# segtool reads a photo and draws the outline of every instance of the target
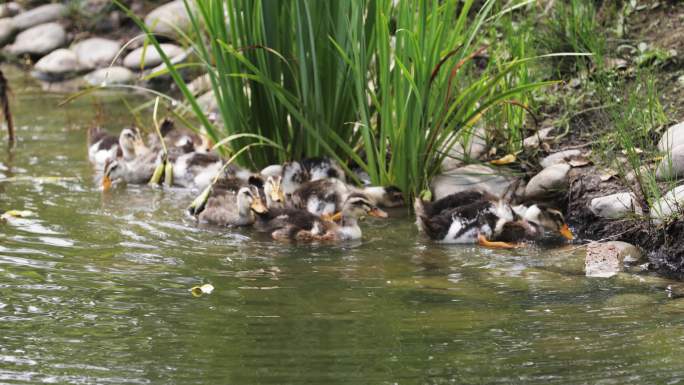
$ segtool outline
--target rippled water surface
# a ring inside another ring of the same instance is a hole
[[[661,281],[648,277],[622,276],[606,280],[583,278],[581,252],[572,248],[493,251],[470,247],[444,247],[431,244],[419,237],[405,210],[392,211],[392,221],[365,221],[363,243],[331,247],[282,245],[251,232],[199,227],[182,212],[193,197],[193,192],[135,187],[119,188],[104,196],[94,185],[86,153],[86,129],[104,112],[104,125],[114,130],[131,120],[117,93],[102,94],[58,108],[62,96],[43,93],[17,71],[11,72],[20,142],[13,152],[0,151],[0,212],[9,209],[31,210],[36,216],[0,224],[0,383],[175,384],[333,384],[552,383],[577,384],[680,383],[684,375],[684,300],[668,300]],[[188,289],[207,282],[216,287],[213,293],[195,299]],[[59,180],[27,177],[67,177]]]

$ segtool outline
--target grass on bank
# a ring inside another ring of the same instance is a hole
[[[257,168],[273,163],[310,156],[329,155],[345,165],[355,165],[367,172],[375,184],[394,184],[414,195],[426,187],[430,178],[438,172],[450,149],[484,117],[496,116],[495,122],[505,130],[523,130],[531,91],[550,83],[534,81],[528,76],[525,37],[508,30],[506,42],[515,47],[508,55],[501,55],[495,39],[485,39],[490,31],[512,22],[507,16],[521,5],[519,0],[505,4],[492,0],[476,5],[475,1],[445,0],[399,1],[396,5],[390,0],[329,2],[298,0],[280,2],[252,0],[186,0],[191,17],[194,39],[188,39],[210,77],[220,116],[219,124],[212,124],[191,93],[179,70],[161,53],[171,75],[187,101],[189,108],[213,140],[247,132],[254,135],[229,143],[228,155],[263,138],[274,141],[283,151],[264,149],[247,151],[237,160],[244,165]],[[520,141],[522,135],[514,133],[501,140],[509,145]],[[158,49],[158,41],[150,34],[149,41]],[[478,57],[486,57],[484,66],[478,65]]]

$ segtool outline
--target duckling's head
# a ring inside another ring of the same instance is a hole
[[[308,174],[302,164],[296,161],[292,161],[284,164],[282,168],[282,180],[281,184],[283,192],[286,194],[291,194],[303,183],[309,179]]]
[[[377,205],[381,207],[391,208],[404,206],[405,204],[404,196],[401,190],[395,186],[388,186],[386,187],[365,187],[363,190],[364,194],[369,198]]]
[[[237,197],[237,204],[239,213],[246,214],[250,212],[250,210],[259,213],[265,213],[267,209],[260,197],[258,189],[253,186],[248,187],[243,187],[238,190]]]
[[[140,147],[142,143],[142,139],[139,132],[134,126],[130,128],[124,128],[121,132],[119,138],[119,145],[122,151],[124,159],[131,159],[135,157],[137,152]]]
[[[278,207],[280,208],[284,207],[285,203],[285,196],[282,190],[281,181],[282,183],[282,176],[275,176],[273,177],[269,176],[266,181],[264,185],[264,191],[266,199],[267,206],[270,208]]]
[[[545,230],[560,234],[560,235],[569,240],[574,239],[574,236],[566,223],[563,215],[560,211],[540,204],[534,204],[534,205],[527,207],[522,216],[526,221]]]
[[[364,194],[354,193],[348,197],[343,206],[342,211],[342,217],[358,218],[366,215],[381,218],[387,218],[387,213],[381,210],[376,206]]]
[[[119,161],[115,159],[116,160],[109,160],[105,163],[102,180],[102,187],[104,191],[109,190],[112,186],[113,182],[123,179],[125,172],[126,167],[125,163]]]

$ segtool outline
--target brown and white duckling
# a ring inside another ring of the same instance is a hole
[[[341,166],[334,160],[328,157],[311,157],[301,160],[301,164],[308,173],[310,181],[314,181],[327,178],[336,178],[345,182],[346,178],[345,173]]]
[[[266,202],[267,207],[270,209],[280,209],[285,208],[286,204],[285,195],[283,191],[281,186],[282,178],[279,176],[275,176],[273,177],[268,177],[263,186],[263,190]]]
[[[513,207],[514,212],[522,219],[532,226],[532,236],[535,238],[543,237],[545,231],[549,231],[553,234],[559,234],[567,240],[573,240],[574,236],[572,232],[565,221],[563,214],[558,210],[542,204],[534,204],[529,206],[519,205]]]
[[[102,166],[108,161],[116,158],[119,149],[118,146],[118,138],[108,133],[100,127],[93,127],[88,130],[88,156],[91,163],[96,166]]]
[[[209,198],[204,208],[198,217],[200,222],[221,226],[247,226],[253,224],[255,219],[255,213],[263,213],[267,210],[262,201],[258,189],[254,186],[240,188],[237,192],[226,190]]]
[[[173,161],[173,175],[174,184],[184,187],[195,187],[202,189],[209,185],[217,174],[220,173],[224,163],[221,158],[217,155],[211,153],[191,152],[176,157]]]
[[[156,168],[159,158],[158,154],[151,152],[136,157],[130,161],[126,161],[122,158],[109,161],[105,163],[102,180],[102,186],[103,190],[108,190],[115,182],[122,181],[132,184],[144,184],[149,182]]]
[[[319,241],[324,242],[333,242],[360,239],[362,235],[357,219],[365,215],[383,218],[387,217],[386,213],[375,206],[363,194],[351,194],[345,202],[343,206],[340,223],[328,221],[306,211],[290,208],[269,210],[263,213],[257,213],[255,227],[264,231],[272,232],[272,237],[277,240],[290,241],[313,242]]]
[[[170,153],[173,148],[179,149],[182,153],[197,152],[206,153],[211,149],[211,145],[206,137],[197,134],[187,129],[183,129],[176,127],[175,122],[169,118],[165,118],[160,125],[160,133]],[[150,148],[159,149],[162,147],[158,136],[155,132],[148,135],[148,141]]]
[[[399,207],[404,204],[404,199],[400,189],[394,186],[384,187],[379,187],[371,186],[360,188],[347,184],[336,178],[326,178],[304,183],[292,194],[291,199],[292,205],[297,208],[305,209],[313,214],[318,215],[330,216],[341,211],[342,205],[351,194],[356,193],[362,193],[373,205],[386,208]]]

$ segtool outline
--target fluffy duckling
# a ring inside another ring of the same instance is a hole
[[[287,199],[304,183],[309,180],[309,174],[300,162],[294,161],[292,162],[288,162],[283,165],[281,169],[281,176],[282,190]]]
[[[169,118],[165,118],[160,125],[160,133],[169,151],[174,148],[178,149],[183,153],[197,152],[206,153],[211,149],[211,145],[206,137],[197,134],[189,130],[177,128],[174,121]],[[158,136],[155,132],[148,135],[148,142],[153,149],[159,149],[162,147]]]
[[[266,181],[263,186],[263,189],[267,207],[270,209],[281,209],[285,208],[285,194],[283,193],[281,185],[282,179],[280,176],[276,176],[272,177],[268,177]]]
[[[175,162],[173,158],[173,177],[174,183],[183,187],[195,187],[202,189],[209,185],[213,179],[221,170],[223,166],[223,162],[219,156],[211,153],[191,152],[176,157]]]
[[[350,195],[343,205],[340,224],[324,220],[320,217],[303,210],[291,209],[269,210],[263,213],[257,213],[256,226],[264,231],[272,232],[272,237],[277,240],[288,241],[314,242],[318,241],[325,242],[335,242],[360,239],[362,235],[358,222],[358,218],[365,215],[383,218],[387,217],[386,213],[375,206],[364,195],[355,193]]]
[[[398,207],[404,205],[404,199],[400,189],[394,186],[384,187],[378,187],[370,186],[362,188],[358,188],[347,184],[336,178],[326,178],[304,183],[292,194],[291,199],[292,205],[298,208],[305,209],[313,214],[329,216],[342,210],[342,205],[351,193],[359,193],[364,195],[373,205],[386,208]]]
[[[222,226],[229,226],[234,227],[251,225],[255,219],[255,213],[263,213],[267,210],[262,201],[258,189],[254,186],[240,188],[237,192],[234,192],[225,190],[220,194],[210,197],[206,205],[198,217],[199,221],[205,223]]]
[[[102,182],[102,186],[104,190],[109,189],[116,181],[123,181],[132,184],[143,184],[148,183],[154,173],[159,158],[157,154],[150,152],[140,156],[128,162],[123,159],[116,159],[106,162],[103,173]]]
[[[519,205],[512,208],[515,213],[526,222],[531,225],[531,232],[532,238],[538,238],[543,236],[546,230],[554,234],[559,234],[567,240],[573,240],[574,236],[564,219],[563,214],[558,210],[542,204],[534,204],[530,206]]]
[[[568,239],[573,239],[572,234],[559,211],[541,205],[521,206],[512,207],[503,201],[491,195],[475,191],[465,191],[450,195],[431,203],[416,199],[415,206],[418,227],[432,239],[445,243],[478,243],[483,246],[496,247],[516,247],[515,243],[525,240],[537,238],[543,235],[545,230],[555,231]]]
[[[109,160],[116,159],[119,148],[118,145],[120,139],[108,133],[99,127],[93,127],[88,130],[88,151],[89,161],[96,166],[102,166]]]
[[[312,157],[310,158],[305,158],[300,162],[309,175],[309,180],[314,181],[327,178],[336,178],[345,182],[346,178],[344,171],[336,161],[328,157]]]

